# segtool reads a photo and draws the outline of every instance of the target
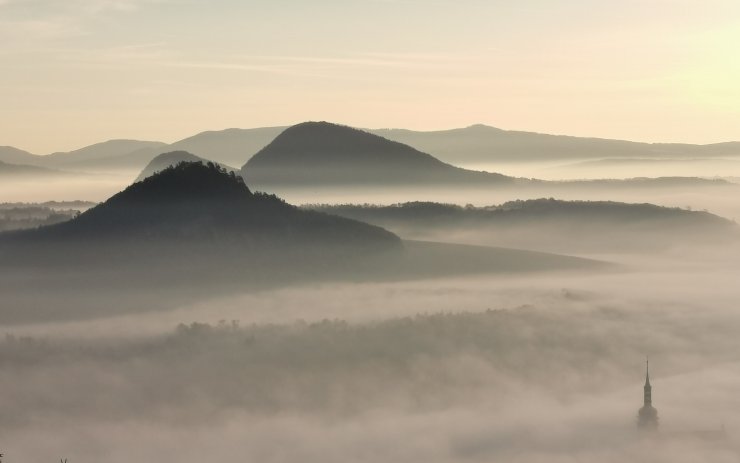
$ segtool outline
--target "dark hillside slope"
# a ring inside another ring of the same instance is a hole
[[[67,222],[35,229],[0,233],[0,292],[3,296],[0,322],[22,322],[104,316],[173,308],[235,293],[317,282],[398,280],[481,273],[529,272],[592,269],[600,267],[599,263],[577,258],[521,251],[427,243],[403,243],[395,234],[373,225],[321,212],[295,208],[273,195],[251,192],[240,177],[212,163],[181,163],[140,181]]]
[[[397,236],[381,228],[349,219],[318,212],[301,210],[272,195],[251,192],[240,177],[213,164],[182,163],[138,182],[69,221],[40,228],[0,233],[0,294],[4,294],[0,320],[40,320],[99,316],[169,308],[224,294],[341,277],[371,271],[378,273],[387,265],[386,259],[403,253],[402,243]]]
[[[195,162],[178,164],[132,185],[71,221],[30,231],[20,232],[6,236],[4,240],[59,243],[64,241],[129,243],[133,245],[160,242],[164,244],[179,240],[191,241],[195,243],[226,243],[244,248],[255,248],[257,244],[270,242],[287,244],[366,245],[376,244],[394,246],[399,244],[398,238],[384,230],[352,220],[312,211],[304,211],[288,204],[273,195],[252,193],[240,177],[216,165]]]

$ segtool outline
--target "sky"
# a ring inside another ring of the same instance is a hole
[[[309,120],[324,120],[368,128],[398,127],[422,130],[444,129],[482,123],[506,129],[636,140],[706,143],[740,139],[740,3],[736,0],[521,0],[311,0],[0,0],[0,145],[10,145],[39,154],[73,149],[108,139],[125,138],[173,142],[204,130],[286,125]]]

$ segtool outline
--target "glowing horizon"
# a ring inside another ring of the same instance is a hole
[[[177,0],[71,0],[62,4],[49,0],[0,0],[0,65],[0,143],[40,154],[75,149],[105,140],[123,138],[172,142],[206,130],[290,125],[308,120],[325,120],[358,127],[433,130],[463,127],[478,123],[513,130],[653,142],[707,143],[740,140],[740,61],[740,3],[726,0],[703,2],[656,0],[618,2],[574,0],[557,3],[538,0],[512,5],[505,2],[463,1],[374,0],[298,2],[253,2]]]

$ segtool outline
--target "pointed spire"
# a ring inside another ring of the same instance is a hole
[[[646,380],[645,384],[646,386],[650,386],[649,375],[649,357],[646,357]]]
[[[649,372],[649,358],[646,357],[646,375],[644,389],[644,403],[642,408],[638,412],[638,427],[647,430],[656,430],[658,425],[657,410],[652,405],[652,387],[650,383]]]

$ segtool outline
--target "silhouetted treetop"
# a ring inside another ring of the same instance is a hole
[[[178,151],[173,151],[160,154],[150,161],[146,167],[142,171],[137,178],[136,181],[140,181],[156,173],[183,162],[199,162],[207,165],[210,161],[186,151],[180,150]],[[212,163],[217,166],[224,169],[228,172],[234,172],[237,170],[231,167],[218,163]]]
[[[183,200],[199,198],[218,198],[229,199],[250,197],[251,193],[241,177],[219,165],[212,162],[203,163],[202,161],[188,162],[183,161],[173,166],[169,166],[156,174],[131,185],[123,191],[113,196],[108,202],[112,202],[124,200],[144,200],[148,201],[168,199]]]

